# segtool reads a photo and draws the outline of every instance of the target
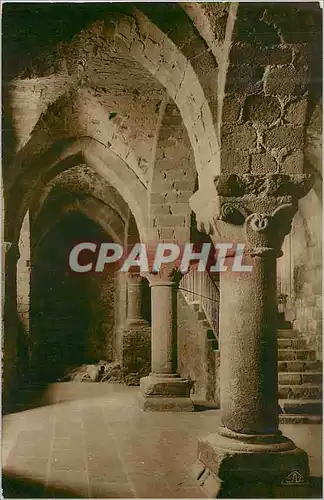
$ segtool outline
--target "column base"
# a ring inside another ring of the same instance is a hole
[[[198,461],[195,467],[196,478],[209,497],[214,498],[307,498],[309,470],[307,453],[296,447],[294,443],[280,434],[258,435],[246,435],[236,433],[221,427],[218,434],[214,434],[200,440],[198,444]]]
[[[151,411],[166,412],[170,411],[175,412],[194,412],[194,407],[193,403],[189,397],[171,397],[147,396],[143,397],[143,395],[140,399],[140,407],[145,411]]]
[[[140,384],[142,394],[140,400],[141,408],[145,411],[194,411],[194,406],[189,396],[190,392],[190,383],[187,379],[183,378],[176,374],[150,374],[149,376],[141,379]]]

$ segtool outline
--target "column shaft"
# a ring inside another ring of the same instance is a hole
[[[135,324],[148,323],[142,318],[141,303],[141,276],[137,274],[128,274],[127,295],[127,325]]]
[[[220,313],[221,400],[222,420],[223,426],[234,431],[249,434],[257,434],[278,432],[277,380],[277,348],[276,325],[276,263],[275,254],[265,256],[246,257],[245,262],[253,267],[251,272],[232,272],[232,263],[228,261],[228,271],[221,274]]]
[[[150,273],[146,275],[151,287],[152,327],[152,362],[150,375],[141,379],[142,403],[142,408],[147,411],[194,411],[194,406],[190,398],[190,384],[188,380],[182,377],[177,373],[176,334],[176,307],[177,291],[180,275],[175,268],[166,268],[157,273]]]
[[[173,327],[174,323],[173,312],[173,287],[171,283],[170,285],[156,286],[158,285],[151,286],[152,320],[152,372],[155,374],[172,374],[174,365],[173,360]]]
[[[142,282],[142,278],[139,274],[133,273],[128,273],[127,286],[127,310],[126,321],[122,333],[121,357],[124,380],[127,383],[134,384],[135,381],[139,383],[141,377],[150,373],[151,367],[151,328],[148,321],[142,318],[142,292],[141,288]]]

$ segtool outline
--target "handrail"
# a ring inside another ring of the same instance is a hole
[[[192,266],[189,271],[183,277],[179,288],[184,296],[188,304],[198,304],[200,310],[204,312],[209,323],[217,338],[219,333],[219,307],[220,295],[218,286],[207,271],[198,271],[196,266]]]

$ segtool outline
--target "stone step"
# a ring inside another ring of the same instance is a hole
[[[278,394],[279,399],[317,399],[317,400],[322,398],[322,385],[306,384],[301,385],[279,385],[279,389]]]
[[[277,324],[277,327],[280,329],[291,329],[292,327],[292,325],[290,321],[283,320],[279,320]]]
[[[308,415],[283,413],[279,415],[279,424],[321,424],[322,422],[322,415],[316,415],[310,414]]]
[[[278,338],[278,348],[281,349],[285,349],[289,348],[296,349],[302,349],[307,347],[307,343],[305,339],[299,338],[294,339],[286,338]]]
[[[300,349],[285,349],[279,348],[278,351],[278,360],[281,361],[291,361],[295,360],[310,361],[316,361],[316,351],[314,350]]]
[[[320,372],[322,369],[322,363],[319,361],[302,361],[296,360],[298,361],[279,361],[278,364],[278,371],[281,372]]]
[[[279,328],[281,329],[277,329],[277,333],[278,339],[281,338],[296,338],[298,332],[295,330],[290,328],[288,329],[283,329]]]
[[[279,385],[293,385],[312,384],[316,385],[322,384],[322,373],[318,372],[279,372]]]
[[[312,415],[322,415],[322,399],[315,400],[309,399],[279,399],[279,403],[280,407],[284,413],[289,414]]]

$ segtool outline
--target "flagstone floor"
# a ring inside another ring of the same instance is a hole
[[[205,496],[195,481],[191,470],[196,458],[197,439],[215,431],[220,423],[220,410],[212,409],[190,413],[157,413],[143,412],[138,405],[139,388],[127,387],[117,384],[91,383],[54,383],[30,400],[27,410],[25,405],[19,411],[3,416],[2,431],[3,489],[5,498],[200,498]],[[282,431],[309,454],[312,476],[322,476],[321,456],[321,425],[281,425]]]

